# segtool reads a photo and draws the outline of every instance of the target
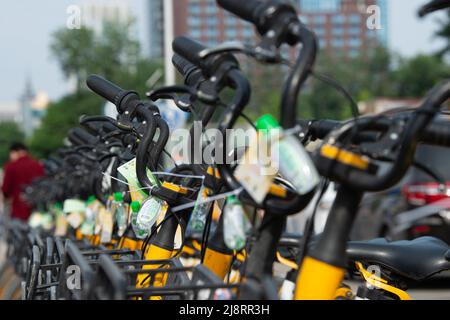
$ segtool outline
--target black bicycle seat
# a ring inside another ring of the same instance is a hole
[[[410,280],[418,281],[422,281],[438,273],[446,270],[450,270],[450,247],[444,242],[436,238],[430,237],[422,237],[409,241],[405,240],[389,242],[385,238],[380,238],[368,241],[353,241],[349,242],[347,252],[348,256],[351,261],[359,261],[365,264],[376,264]]]

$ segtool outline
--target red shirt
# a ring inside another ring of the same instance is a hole
[[[36,178],[44,175],[44,168],[41,163],[27,155],[26,155],[13,162],[5,163],[4,170],[4,176],[2,190],[6,197],[12,198],[12,210],[11,214],[13,218],[18,218],[23,220],[27,220],[31,213],[31,209],[22,198],[21,194],[25,187],[27,186]]]

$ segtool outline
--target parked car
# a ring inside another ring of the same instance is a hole
[[[405,177],[396,187],[381,193],[369,194],[363,199],[351,239],[370,239],[378,237],[385,237],[393,239],[411,239],[423,236],[434,236],[450,244],[450,149],[427,145],[420,145],[417,150],[415,160],[429,168],[445,181],[445,184],[441,184],[427,174],[415,167],[411,168]]]

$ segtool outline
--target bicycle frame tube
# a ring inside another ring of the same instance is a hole
[[[272,274],[272,266],[276,255],[278,243],[284,228],[286,217],[279,215],[273,215],[268,212],[266,212],[262,221],[263,228],[260,233],[248,257],[247,277],[258,280],[262,280],[264,275]]]
[[[233,251],[227,248],[224,242],[223,227],[223,214],[221,214],[218,224],[211,239],[209,240],[206,248],[205,253],[203,264],[221,279],[224,279],[230,269],[233,258]]]
[[[345,185],[341,185],[337,194],[323,233],[318,242],[311,250],[305,259],[301,266],[297,281],[295,295],[295,300],[330,300],[334,298],[335,294],[344,276],[345,270],[347,264],[346,253],[347,242],[363,193],[362,191],[352,189]]]

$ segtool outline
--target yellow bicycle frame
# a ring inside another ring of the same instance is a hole
[[[344,277],[345,269],[339,268],[317,260],[310,257],[305,257],[297,280],[295,294],[294,296],[295,300],[332,300],[335,298],[336,292],[340,284]]]

